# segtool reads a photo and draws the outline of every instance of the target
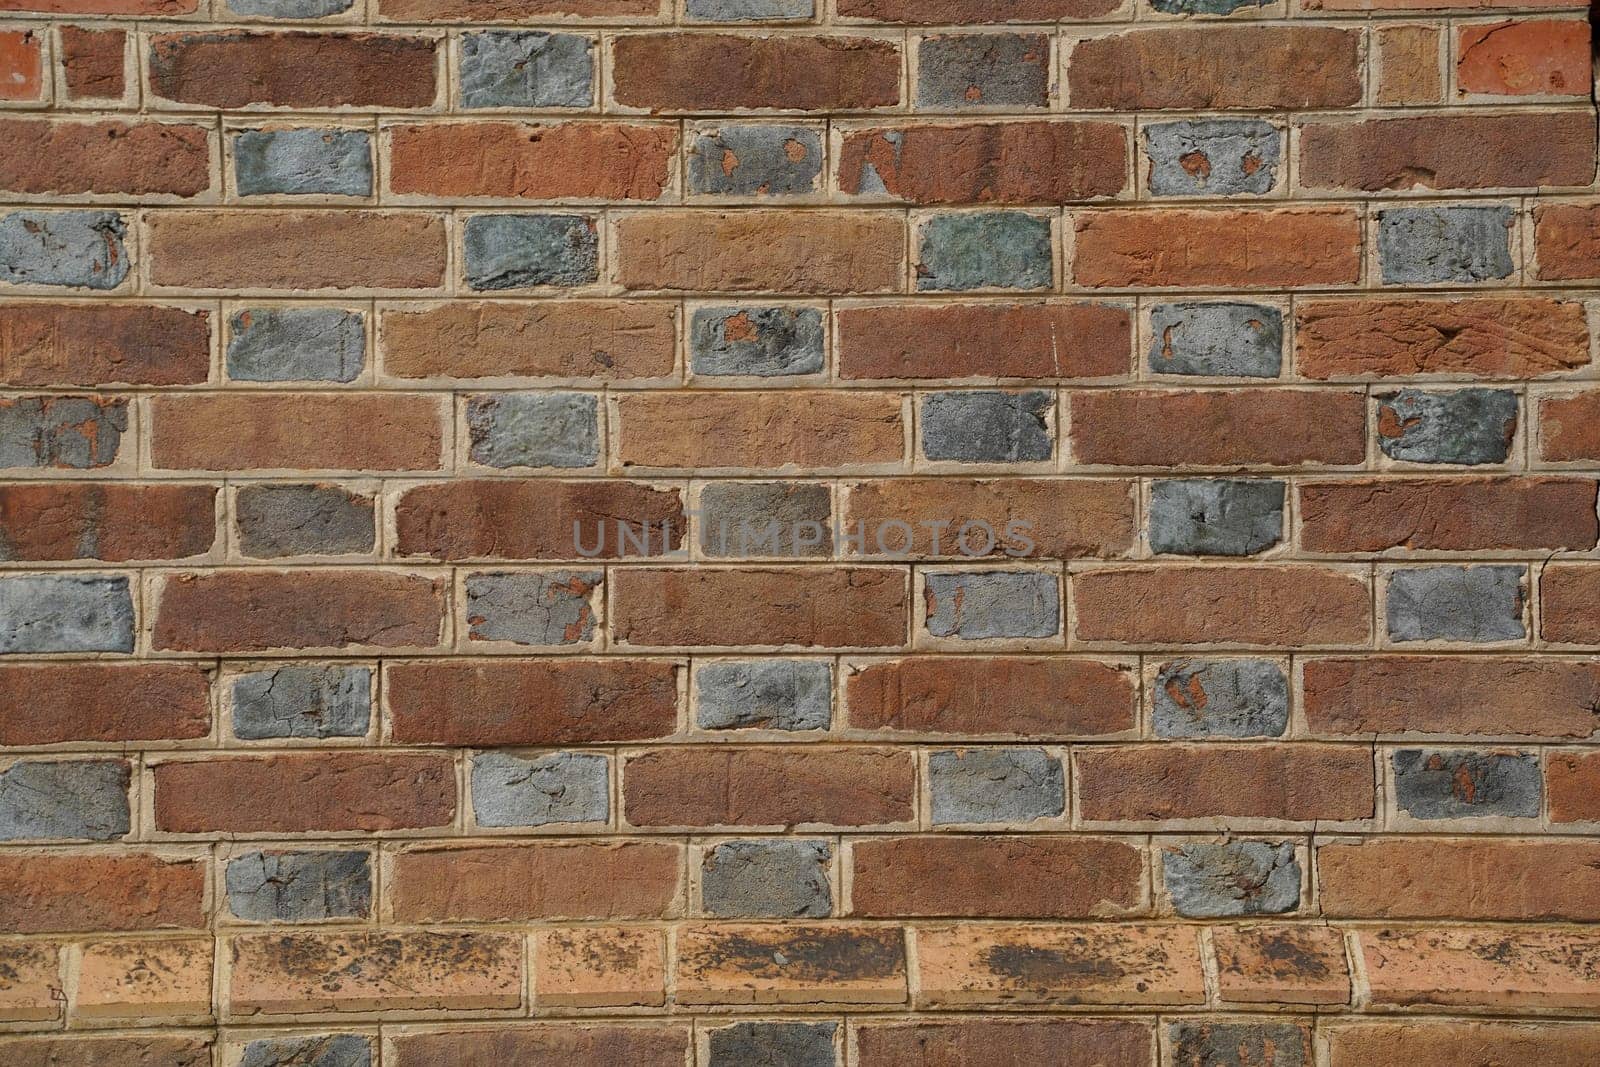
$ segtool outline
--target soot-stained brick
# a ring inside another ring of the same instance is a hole
[[[351,9],[356,0],[227,0],[227,7],[230,12],[240,15],[264,17],[279,19],[312,20],[343,13]]]
[[[985,33],[926,36],[919,46],[916,107],[929,110],[965,110],[1004,107],[1026,109],[1047,107],[1049,94],[1050,38],[1042,34]]]
[[[1020,211],[982,211],[935,215],[924,222],[919,231],[919,257],[916,269],[918,291],[965,291],[991,288],[1025,290],[1048,288],[1054,283],[1050,220]]]
[[[1436,392],[1408,388],[1378,395],[1378,443],[1383,452],[1392,459],[1412,462],[1469,465],[1505,462],[1517,424],[1518,406],[1516,394],[1510,390],[1473,388]]]
[[[1393,572],[1388,585],[1386,612],[1389,637],[1395,641],[1449,640],[1467,642],[1491,642],[1521,639],[1527,635],[1523,619],[1525,567],[1517,566],[1460,566],[1452,565],[1403,569]]]
[[[702,552],[713,558],[792,557],[824,557],[831,554],[832,543],[830,490],[826,484],[773,482],[719,482],[706,485],[701,491],[698,519]]]
[[[336,1034],[264,1039],[249,1042],[245,1047],[238,1067],[372,1067],[372,1048],[369,1039],[363,1036],[350,1034]]]
[[[709,915],[721,918],[771,918],[826,917],[832,912],[829,870],[831,847],[826,841],[772,839],[722,842],[706,850],[701,864],[701,892],[703,909]]]
[[[1536,818],[1540,814],[1542,793],[1539,762],[1536,754],[1420,749],[1399,749],[1392,754],[1396,801],[1399,810],[1415,819],[1426,820],[1490,816]]]
[[[50,574],[0,577],[0,654],[33,654],[67,652],[133,652],[134,643],[134,615],[128,578]]]
[[[340,128],[248,129],[234,137],[235,183],[240,196],[279,195],[333,195],[359,197],[371,196],[373,188],[370,135],[366,131]]]
[[[831,721],[831,665],[822,661],[769,660],[738,662],[713,662],[700,665],[695,674],[697,701],[696,723],[703,729],[770,729],[790,731],[827,729]]]
[[[253,308],[237,311],[231,318],[226,360],[229,378],[241,381],[316,381],[349,382],[359,376],[365,366],[365,333],[362,313],[342,308]]]
[[[979,391],[937,392],[922,397],[920,417],[923,456],[931,460],[1006,463],[1050,460],[1054,449],[1049,417],[1054,397],[1048,390],[1033,390],[1022,392]]]
[[[1151,486],[1149,528],[1150,550],[1159,554],[1249,556],[1278,544],[1283,534],[1284,482],[1262,480],[1181,479],[1156,481]]]
[[[1509,247],[1515,221],[1514,209],[1507,205],[1468,206],[1450,205],[1391,208],[1378,212],[1378,251],[1383,282],[1387,284],[1469,283],[1508,278],[1515,270]]]
[[[371,718],[372,673],[370,668],[335,666],[286,666],[239,676],[234,680],[232,694],[233,731],[241,739],[360,737],[367,734]]]
[[[500,752],[483,752],[472,757],[471,789],[474,812],[479,825],[493,827],[535,826],[562,823],[605,823],[609,818],[608,764],[604,756],[578,753],[552,753],[528,758]]]
[[[1060,816],[1065,809],[1065,776],[1060,760],[1041,749],[974,748],[933,752],[929,757],[928,772],[934,825],[977,823],[1017,823]]]
[[[1004,638],[1042,638],[1057,635],[1060,627],[1059,594],[1056,576],[1048,573],[1022,571],[1014,572],[929,573],[925,582],[925,618],[928,632],[935,637],[950,637],[968,640]]]
[[[708,1067],[835,1067],[834,1041],[838,1023],[745,1022],[710,1030]]]
[[[1172,1063],[1208,1067],[1305,1067],[1313,1063],[1309,1032],[1295,1023],[1264,1022],[1230,1023],[1212,1021],[1186,1020],[1168,1024],[1168,1040],[1172,1050]]]
[[[101,290],[115,289],[125,280],[132,266],[124,243],[127,229],[122,215],[115,211],[85,211],[16,211],[0,216],[0,281],[18,285],[80,287]]]
[[[582,108],[592,105],[594,97],[593,40],[582,35],[506,30],[465,33],[460,44],[460,74],[461,106],[468,109],[495,108]]]
[[[1234,841],[1221,843],[1190,843],[1162,851],[1162,880],[1178,914],[1192,919],[1288,913],[1299,907],[1302,874],[1291,842]]]
[[[338,555],[372,552],[375,543],[374,498],[336,485],[320,484],[244,486],[238,491],[235,502],[241,554],[255,558],[278,558],[301,555]]]
[[[594,283],[598,277],[598,231],[594,218],[565,214],[498,214],[471,216],[464,225],[464,249],[467,285],[474,290],[491,291],[549,286],[570,287]]]
[[[64,839],[77,840],[113,840],[129,833],[130,809],[128,794],[131,773],[128,764],[120,760],[34,760],[14,763],[0,772],[0,840],[11,841]]]
[[[598,400],[594,395],[578,393],[529,393],[521,394],[488,394],[468,398],[467,417],[472,461],[495,468],[527,467],[584,468],[596,465],[599,454]]]
[[[1265,305],[1231,302],[1184,302],[1156,305],[1151,312],[1151,341],[1147,364],[1153,373],[1193,376],[1276,378],[1281,372],[1284,342],[1283,316],[1281,310]]]
[[[370,913],[372,898],[371,860],[367,852],[311,851],[256,851],[235,857],[227,863],[225,880],[229,911],[237,918],[254,922],[304,922],[341,919],[365,919]]]
[[[1153,724],[1158,736],[1176,738],[1219,737],[1279,737],[1286,731],[1289,714],[1288,681],[1281,665],[1271,660],[1255,659],[1184,660],[1163,664],[1156,677],[1153,693]]]
[[[749,375],[767,377],[820,373],[824,365],[824,322],[820,308],[775,306],[771,307],[713,307],[696,309],[691,319],[689,344],[691,368],[696,375],[719,376]]]
[[[540,573],[518,572],[478,573],[468,575],[465,582],[467,620],[471,639],[481,641],[507,641],[529,646],[554,646],[586,643],[593,639],[597,625],[592,601],[604,575],[599,571],[561,571]]]
[[[1252,119],[1220,119],[1183,121],[1152,124],[1143,130],[1145,149],[1149,161],[1148,184],[1153,196],[1228,196],[1269,193],[1276,185],[1281,156],[1282,133],[1269,122]]]
[[[105,399],[83,396],[30,396],[0,401],[0,468],[55,468],[88,469],[107,466],[118,460],[123,434],[129,427],[127,400]]]
[[[774,125],[729,125],[698,133],[689,152],[687,172],[688,190],[692,194],[771,197],[805,195],[818,191],[823,155],[820,132],[810,127]]]

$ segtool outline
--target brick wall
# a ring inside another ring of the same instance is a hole
[[[0,1065],[423,1067],[536,1063],[717,1067],[1354,1067],[1600,1063],[1600,534],[1600,218],[1589,23],[1570,0],[29,0],[0,1]]]

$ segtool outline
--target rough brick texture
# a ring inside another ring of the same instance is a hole
[[[0,0],[0,1065],[22,1067],[611,1067],[1591,1067],[1600,1057],[1600,386],[1600,190],[1590,8],[1571,0]]]

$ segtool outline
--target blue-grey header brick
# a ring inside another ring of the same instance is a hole
[[[823,484],[788,482],[718,482],[706,484],[700,492],[698,515],[701,548],[708,556],[718,558],[793,557],[829,556],[832,552],[831,505],[829,487]]]
[[[1378,443],[1383,452],[1392,459],[1411,462],[1468,465],[1505,462],[1518,419],[1518,397],[1511,390],[1471,388],[1436,393],[1408,388],[1378,395]]]
[[[1507,278],[1515,271],[1509,246],[1515,220],[1513,208],[1507,205],[1480,206],[1428,206],[1384,209],[1378,213],[1378,250],[1382,279],[1385,284],[1468,283]]]
[[[242,739],[365,737],[371,720],[372,669],[365,667],[322,666],[286,666],[239,676],[234,680],[232,692],[233,734]]]
[[[921,109],[954,111],[1001,107],[1026,109],[1047,107],[1049,100],[1050,38],[1042,34],[983,33],[928,36],[919,44],[916,106]]]
[[[336,308],[278,308],[248,308],[232,314],[226,357],[228,377],[241,381],[317,381],[350,382],[360,375],[365,363],[364,317],[360,312]]]
[[[707,1067],[835,1067],[834,1046],[837,1023],[763,1022],[745,1022],[710,1030],[708,1042],[709,1059]]]
[[[721,918],[766,918],[825,917],[832,913],[831,891],[828,867],[832,849],[826,841],[781,839],[726,841],[706,850],[701,866],[701,900],[705,914]]]
[[[691,370],[698,375],[746,375],[766,377],[820,373],[824,365],[824,328],[822,310],[809,307],[772,306],[768,307],[707,307],[695,309],[691,321],[689,342]]]
[[[461,39],[460,56],[461,105],[466,108],[580,108],[592,105],[594,97],[593,41],[589,37],[572,34],[497,30],[465,34]]]
[[[809,20],[815,13],[814,0],[686,0],[685,16],[688,21],[709,22],[784,21]]]
[[[562,823],[605,823],[609,818],[608,766],[605,757],[593,754],[555,753],[525,758],[502,752],[481,752],[472,758],[471,789],[474,812],[479,825],[491,827],[535,826]]]
[[[113,290],[126,279],[131,266],[124,242],[126,227],[122,216],[117,211],[17,211],[0,216],[0,281],[18,285],[81,287],[99,290]]]
[[[130,765],[120,760],[19,761],[0,772],[0,840],[113,840],[128,834],[130,827]]]
[[[1453,750],[1401,749],[1392,754],[1397,807],[1414,819],[1425,820],[1488,816],[1537,818],[1541,810],[1541,778],[1538,755],[1531,753],[1493,753]]]
[[[598,399],[593,395],[578,393],[527,393],[519,394],[489,394],[470,397],[466,408],[472,461],[495,468],[526,467],[583,468],[595,466],[599,455]]]
[[[932,752],[928,766],[933,823],[937,825],[977,823],[1015,823],[1059,816],[1065,811],[1065,776],[1060,760],[1041,749],[974,748]]]
[[[917,285],[919,291],[965,291],[989,288],[1026,290],[1048,288],[1053,284],[1053,269],[1050,220],[1020,211],[984,211],[934,215],[921,227]]]
[[[303,922],[342,919],[364,919],[370,914],[372,898],[371,857],[364,851],[255,851],[231,859],[226,866],[225,880],[229,910],[236,918],[256,922]]]
[[[1172,479],[1152,482],[1150,499],[1149,540],[1151,551],[1159,554],[1248,556],[1272,547],[1282,539],[1285,484],[1277,480]]]
[[[334,195],[365,197],[372,195],[373,183],[370,136],[366,131],[336,128],[300,128],[279,130],[245,130],[234,138],[236,189],[241,196],[278,195]]]
[[[701,131],[696,137],[688,157],[688,191],[694,194],[752,196],[789,196],[816,193],[822,164],[822,145],[819,130],[802,126],[748,125]]]
[[[596,621],[591,599],[603,578],[602,571],[539,572],[472,573],[465,579],[466,614],[471,636],[474,640],[507,641],[530,646],[549,646],[585,643],[594,638]]]
[[[1222,843],[1196,843],[1162,850],[1162,880],[1178,914],[1192,919],[1288,913],[1299,906],[1302,874],[1291,842],[1234,841]]]
[[[133,608],[127,577],[51,574],[0,576],[0,654],[24,654],[104,652],[132,652],[134,647]]]
[[[245,1047],[238,1067],[372,1067],[372,1043],[364,1035],[338,1034],[251,1040]]]
[[[233,14],[291,20],[309,20],[323,18],[348,11],[353,7],[355,0],[227,0],[227,8]]]
[[[1042,638],[1057,635],[1060,627],[1059,594],[1056,575],[1032,571],[1005,572],[931,573],[926,576],[925,605],[927,630],[934,637],[951,637],[967,640],[1006,638]]]
[[[594,218],[578,215],[554,214],[495,214],[469,217],[463,227],[467,285],[474,290],[500,290],[546,286],[579,286],[595,282],[598,277],[598,231]]]
[[[831,666],[828,662],[774,660],[749,662],[714,662],[701,664],[696,671],[697,723],[702,729],[770,729],[792,731],[827,729],[831,722]]]
[[[55,468],[88,469],[106,466],[117,461],[123,433],[129,428],[127,400],[79,396],[27,397],[0,401],[0,468]]]
[[[1288,680],[1281,665],[1271,660],[1255,659],[1183,660],[1163,664],[1157,674],[1153,696],[1153,721],[1157,736],[1173,738],[1225,737],[1281,737],[1286,730],[1289,716]]]
[[[1292,1022],[1233,1022],[1185,1020],[1168,1024],[1167,1033],[1173,1065],[1203,1065],[1207,1067],[1309,1067],[1313,1063],[1308,1030]]]
[[[1152,124],[1143,130],[1144,143],[1149,162],[1148,187],[1155,196],[1214,196],[1257,195],[1269,193],[1276,184],[1281,158],[1282,133],[1270,123],[1256,118],[1182,121]]]
[[[1386,615],[1389,637],[1396,641],[1448,640],[1467,642],[1492,642],[1522,639],[1526,634],[1523,615],[1525,569],[1521,566],[1461,566],[1451,565],[1396,570],[1392,573],[1388,587]]]
[[[280,558],[303,555],[343,555],[372,552],[375,544],[374,498],[332,484],[265,484],[240,487],[235,499],[240,552],[252,558]]]
[[[1153,373],[1196,376],[1275,378],[1281,373],[1284,336],[1282,311],[1268,305],[1228,302],[1185,302],[1155,305],[1151,311],[1151,341],[1147,365]]]
[[[1054,397],[1050,391],[1033,390],[1021,392],[979,391],[936,392],[923,396],[920,417],[923,456],[931,460],[1004,463],[1049,460],[1053,454],[1053,437],[1048,420]]]

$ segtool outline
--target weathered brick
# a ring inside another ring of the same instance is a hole
[[[814,469],[844,469],[863,466],[898,465],[904,457],[906,413],[901,395],[887,392],[812,391],[731,392],[698,394],[692,407],[670,393],[627,393],[613,397],[613,464],[622,468],[693,469],[804,467]]]
[[[725,307],[700,307],[693,312],[689,328],[689,366],[696,375],[715,376],[753,375],[763,377],[810,374],[823,370],[825,326],[820,308],[783,306],[757,307]]]
[[[1540,636],[1547,641],[1589,645],[1600,622],[1600,570],[1579,564],[1546,564],[1540,575]]]
[[[371,831],[449,826],[455,812],[455,773],[451,761],[441,756],[374,753],[348,751],[255,757],[232,757],[162,762],[153,767],[155,828],[172,833],[296,833],[330,831]]]
[[[1027,1067],[1047,1062],[1059,1067],[1133,1067],[1149,1062],[1154,1050],[1154,1032],[1148,1023],[1133,1019],[1078,1019],[1065,1016],[1019,1020],[968,1018],[906,1022],[864,1020],[851,1027],[862,1067],[919,1067],[935,1056],[952,1067]]]
[[[549,645],[579,644],[592,641],[595,635],[597,590],[601,584],[604,573],[562,571],[539,573],[476,573],[467,575],[464,586],[469,641],[507,641],[525,645]]]
[[[203,859],[159,855],[137,851],[117,853],[24,853],[10,850],[0,860],[0,931],[18,934],[76,931],[128,931],[168,928],[196,929],[206,925],[205,898],[208,867]]]
[[[225,886],[229,912],[238,919],[255,922],[300,922],[367,918],[371,910],[373,883],[371,856],[365,852],[267,850],[243,853],[226,861]]]
[[[907,998],[907,966],[903,931],[893,927],[722,924],[681,928],[677,943],[676,999],[679,1004],[902,1004]]]
[[[592,467],[599,461],[599,433],[598,400],[594,395],[579,393],[519,393],[468,396],[466,412],[470,454],[473,462],[496,468],[532,467],[565,469]]]
[[[1000,21],[1040,23],[1062,20],[1091,19],[1109,14],[1121,6],[1111,0],[1024,0],[997,12],[992,5],[978,0],[839,0],[837,14],[848,18],[883,22],[934,25],[989,23]]]
[[[1541,779],[1537,754],[1451,750],[1398,749],[1391,756],[1397,810],[1416,820],[1431,820],[1486,817],[1537,818],[1541,809]]]
[[[244,1047],[237,1067],[295,1067],[299,1064],[307,1064],[311,1067],[371,1067],[373,1060],[372,1044],[367,1036],[353,1034],[337,1034],[251,1040]]]
[[[1600,845],[1573,840],[1481,840],[1461,839],[1378,839],[1324,844],[1316,850],[1321,911],[1332,918],[1429,919],[1439,915],[1468,920],[1545,920],[1593,921],[1600,912],[1600,890],[1589,875],[1600,860]]]
[[[1517,423],[1517,396],[1509,390],[1463,389],[1450,392],[1428,392],[1417,389],[1407,389],[1378,395],[1377,427],[1379,447],[1392,459],[1414,462],[1464,464],[1500,463],[1506,460]]]
[[[1375,79],[1374,91],[1376,103],[1386,106],[1434,104],[1442,101],[1444,80],[1441,56],[1442,27],[1428,24],[1376,26],[1372,42],[1374,61],[1373,75]]]
[[[204,1036],[170,1036],[94,1037],[74,1036],[70,1037],[23,1037],[0,1041],[0,1051],[14,1067],[125,1067],[143,1067],[160,1063],[165,1067],[208,1067],[212,1062],[212,1040]],[[151,3],[167,6],[168,0],[150,0]],[[39,0],[54,3],[58,0]]]
[[[966,291],[988,289],[1049,289],[1054,277],[1050,219],[1018,211],[943,213],[926,219],[917,230],[918,254],[914,267],[918,291]]]
[[[1389,928],[1361,932],[1358,940],[1374,1004],[1382,1006],[1456,1006],[1504,1009],[1592,1009],[1597,999],[1596,971],[1599,948],[1593,932],[1525,927],[1477,927],[1448,929]]]
[[[827,484],[771,482],[724,482],[706,484],[700,490],[697,520],[701,553],[711,558],[826,557],[832,554],[831,491]]]
[[[204,382],[209,374],[210,311],[151,305],[104,305],[81,303],[24,303],[0,307],[0,377],[7,385],[29,387],[71,385],[178,385]]]
[[[596,221],[589,216],[561,214],[496,214],[472,216],[465,221],[463,232],[465,270],[468,288],[480,291],[532,288],[541,286],[574,287],[592,283],[598,279],[599,236]]]
[[[302,127],[243,130],[233,137],[235,186],[240,196],[313,194],[360,197],[373,195],[373,174],[370,133],[356,129]]]
[[[907,304],[841,308],[837,314],[837,370],[842,379],[938,379],[984,377],[1063,378],[1123,377],[1129,373],[1132,329],[1128,310],[1121,306],[1081,303],[987,303],[936,306]]]
[[[589,37],[571,34],[498,30],[464,34],[460,43],[460,106],[466,109],[506,107],[525,108],[589,107],[594,101],[594,41]]]
[[[31,102],[43,100],[45,85],[42,43],[44,35],[35,30],[27,28],[8,28],[0,32],[0,100],[9,101]]]
[[[533,996],[536,1007],[581,1008],[659,1006],[665,1003],[665,931],[649,929],[606,928],[546,929],[533,934],[534,973]]]
[[[689,1057],[692,1044],[689,1026],[660,1025],[648,1026],[586,1022],[582,1025],[570,1024],[498,1025],[493,1027],[463,1030],[399,1032],[392,1039],[398,1067],[425,1067],[430,1064],[483,1062],[499,1063],[544,1059],[577,1063],[588,1061],[638,1064],[650,1067],[675,1067]],[[398,0],[382,0],[387,5]]]
[[[215,486],[143,485],[35,482],[0,486],[0,558],[7,561],[134,560],[177,560],[210,552],[216,539]]]
[[[375,13],[384,20],[406,22],[514,21],[549,15],[570,15],[596,18],[655,17],[659,10],[658,0],[379,0]]]
[[[966,640],[1017,638],[1048,638],[1061,633],[1060,583],[1054,574],[1029,571],[987,571],[930,573],[925,577],[923,622],[930,636]]]
[[[1379,481],[1304,482],[1298,490],[1302,548],[1318,552],[1380,552],[1388,550],[1455,551],[1518,549],[1586,549],[1593,546],[1599,527],[1590,516],[1596,486],[1589,480],[1553,478],[1479,478],[1445,479],[1396,478]]]
[[[619,36],[613,41],[611,76],[615,101],[624,107],[666,112],[734,111],[766,108],[810,111],[857,110],[899,105],[902,57],[896,45],[884,39],[838,35],[750,36],[727,34],[650,33]],[[717,78],[706,77],[707,70],[721,73]]]
[[[471,762],[471,792],[474,815],[478,825],[490,827],[524,827],[557,824],[604,824],[609,818],[609,763],[603,755],[580,753],[555,753],[527,758],[499,752],[476,753]]]
[[[1354,284],[1360,277],[1360,221],[1352,209],[1338,206],[1224,210],[1135,209],[1083,211],[1073,215],[1072,278],[1076,284],[1092,287],[1284,288]]]
[[[814,0],[685,0],[685,19],[693,21],[732,22],[751,21],[808,20],[814,15]]]
[[[1524,619],[1527,573],[1522,566],[1438,566],[1396,570],[1390,574],[1385,600],[1388,639],[1398,642],[1441,640],[1483,643],[1518,640],[1527,636]]]
[[[788,749],[720,746],[716,748],[666,748],[629,758],[622,769],[624,817],[632,826],[867,826],[907,822],[913,815],[914,761],[910,751],[859,747]]]
[[[204,664],[78,664],[0,666],[0,705],[6,712],[0,719],[0,745],[14,746],[56,744],[63,742],[124,742],[191,739],[207,736],[210,729],[209,678]]]
[[[232,730],[241,739],[364,737],[369,731],[372,708],[372,669],[365,667],[287,665],[240,675],[233,679],[231,694]]]
[[[680,490],[622,481],[568,481],[495,479],[418,486],[403,492],[396,506],[397,550],[400,554],[448,559],[547,559],[568,560],[658,555],[680,548],[687,527]]]
[[[794,1067],[832,1067],[836,1063],[835,1038],[839,1023],[782,1023],[757,1022],[735,1024],[709,1030],[707,1067],[728,1067],[756,1063],[780,1063]]]
[[[78,950],[77,977],[72,1006],[74,1017],[101,1025],[129,1024],[158,1025],[211,1016],[213,943],[208,939],[91,942]]]
[[[1074,458],[1080,463],[1124,466],[1355,465],[1364,462],[1366,447],[1365,397],[1360,392],[1259,387],[1227,390],[1111,390],[1077,391],[1067,393],[1069,440]]]
[[[201,395],[161,395],[150,401],[152,463],[157,468],[171,470],[245,470],[258,469],[386,471],[433,470],[440,464],[445,410],[435,398],[417,395],[373,394],[361,395],[236,393]]]
[[[1025,823],[1041,819],[1061,817],[1065,810],[1065,772],[1059,759],[1042,749],[974,749],[934,751],[927,759],[932,824]]]
[[[0,578],[0,654],[15,654],[116,652],[129,653],[134,649],[134,612],[128,578],[62,574],[43,575],[14,575]]]
[[[1590,56],[1590,28],[1584,20],[1525,20],[1489,24],[1466,24],[1456,28],[1455,82],[1457,95],[1480,94],[1500,96],[1589,96],[1593,78]]]
[[[1600,456],[1600,434],[1593,421],[1600,410],[1600,392],[1586,392],[1568,395],[1539,397],[1537,403],[1537,420],[1539,431],[1537,438],[1539,458],[1547,461],[1572,463],[1592,460]]]
[[[816,918],[829,916],[833,912],[830,866],[832,847],[827,841],[760,839],[723,842],[704,850],[700,869],[701,909],[708,915],[720,918]]]
[[[1225,1002],[1248,1004],[1279,1004],[1343,1006],[1351,1002],[1351,988],[1344,937],[1340,930],[1324,926],[1300,925],[1215,926],[1212,938],[1217,964],[1219,993]]]
[[[686,184],[688,193],[711,196],[774,197],[808,195],[818,191],[823,159],[822,139],[819,131],[811,127],[770,125],[727,125],[697,131],[686,160]]]
[[[61,974],[61,945],[50,942],[12,942],[0,949],[0,967],[4,968],[4,977],[0,981],[0,1019],[9,1024],[26,1023],[54,1023],[61,1018],[65,1006],[62,1002],[64,985]]]
[[[1546,1022],[1512,1022],[1408,1019],[1400,1023],[1376,1022],[1328,1028],[1326,1032],[1333,1063],[1375,1062],[1388,1055],[1413,1067],[1447,1067],[1476,1060],[1492,1062],[1496,1056],[1511,1062],[1538,1062],[1560,1067],[1580,1067],[1600,1054],[1600,1027],[1580,1023]]]
[[[116,462],[121,448],[121,436],[129,427],[128,400],[85,396],[28,396],[0,400],[0,467],[89,469],[105,467]]]
[[[84,122],[21,118],[0,119],[0,136],[11,149],[0,163],[0,189],[30,195],[116,194],[139,197],[158,195],[190,198],[210,190],[210,138],[206,127],[186,123],[106,121]]]
[[[331,484],[305,484],[297,485],[253,485],[240,487],[235,497],[239,552],[253,558],[278,558],[303,555],[330,555],[370,553],[375,545],[373,496]]]
[[[97,100],[121,102],[127,93],[126,76],[128,61],[128,31],[121,29],[93,29],[85,27],[61,26],[58,32],[62,50],[61,66],[66,94],[72,101]]]
[[[238,14],[272,18],[307,20],[327,17],[349,11],[356,0],[226,0],[228,9]]]
[[[1160,855],[1163,884],[1177,914],[1189,918],[1209,918],[1279,914],[1299,910],[1303,875],[1292,842],[1234,841],[1219,843],[1190,843],[1162,849]]]
[[[230,30],[213,32],[155,34],[149,40],[149,85],[152,95],[179,104],[228,110],[263,106],[304,109],[336,108],[401,109],[427,107],[436,101],[439,41],[429,37],[363,33],[338,34],[297,31],[274,32]]]
[[[1183,1020],[1166,1024],[1167,1037],[1174,1062],[1208,1063],[1269,1064],[1273,1067],[1306,1067],[1313,1063],[1310,1033],[1306,1027],[1290,1022],[1229,1022],[1205,1020]]]
[[[1309,189],[1343,189],[1367,192],[1421,188],[1444,190],[1588,185],[1595,175],[1596,127],[1583,110],[1554,112],[1477,115],[1430,114],[1356,121],[1309,121],[1300,127],[1299,181]]]
[[[127,231],[126,221],[118,211],[13,211],[0,216],[0,281],[9,284],[113,290],[122,284],[131,270],[131,258],[124,242]]]
[[[1150,483],[1148,540],[1152,552],[1160,554],[1246,556],[1265,551],[1283,540],[1285,483],[1265,480],[1169,479]]]
[[[1600,822],[1600,774],[1600,759],[1590,753],[1576,752],[1553,752],[1547,758],[1547,783],[1551,823]]]
[[[1218,817],[1300,822],[1372,819],[1376,809],[1373,761],[1369,747],[1299,744],[1234,744],[1095,747],[1078,751],[1075,758],[1081,818],[1092,821],[1144,822]]]
[[[120,760],[32,760],[15,762],[0,772],[0,842],[56,839],[109,841],[127,835],[130,829],[129,789],[131,772],[129,764]]]
[[[1151,310],[1150,323],[1151,340],[1147,364],[1152,372],[1181,375],[1274,378],[1280,375],[1283,357],[1283,313],[1275,307],[1245,303],[1187,302],[1155,305]]]
[[[351,382],[360,375],[364,367],[366,342],[363,313],[338,308],[266,307],[237,311],[230,317],[226,359],[228,377],[240,381],[314,381]]]
[[[1590,204],[1544,203],[1534,207],[1534,247],[1537,260],[1537,277],[1547,281],[1592,279],[1600,276],[1600,205]]]
[[[677,145],[677,131],[672,126],[610,123],[521,123],[503,122],[406,124],[389,127],[388,183],[393,193],[452,199],[482,197],[551,200],[564,198],[649,201],[659,199],[669,184],[669,164]]]
[[[1289,719],[1289,685],[1282,666],[1276,661],[1260,659],[1187,659],[1162,663],[1154,679],[1152,721],[1156,736],[1180,738],[1205,737],[1278,737],[1284,735]]]
[[[1516,222],[1515,208],[1508,205],[1469,206],[1455,205],[1411,208],[1391,208],[1378,212],[1377,242],[1382,279],[1385,284],[1473,283],[1510,277],[1515,268],[1509,247]]]
[[[1055,397],[1050,391],[1036,390],[1024,392],[937,392],[922,397],[919,418],[923,454],[927,459],[963,462],[1011,463],[1051,460],[1054,452],[1054,432],[1051,423]]]
[[[773,729],[789,731],[826,730],[831,723],[832,674],[830,664],[821,661],[767,660],[763,661],[720,661],[700,664],[695,671],[696,723],[700,729]]]
[[[1143,143],[1149,166],[1146,183],[1154,196],[1226,196],[1266,194],[1276,188],[1282,155],[1282,134],[1269,121],[1251,119],[1182,121],[1149,125],[1143,128]]]
[[[1045,108],[1049,101],[1051,50],[1049,37],[1041,34],[982,34],[924,36],[919,39],[915,106],[921,110],[1026,109]]]

